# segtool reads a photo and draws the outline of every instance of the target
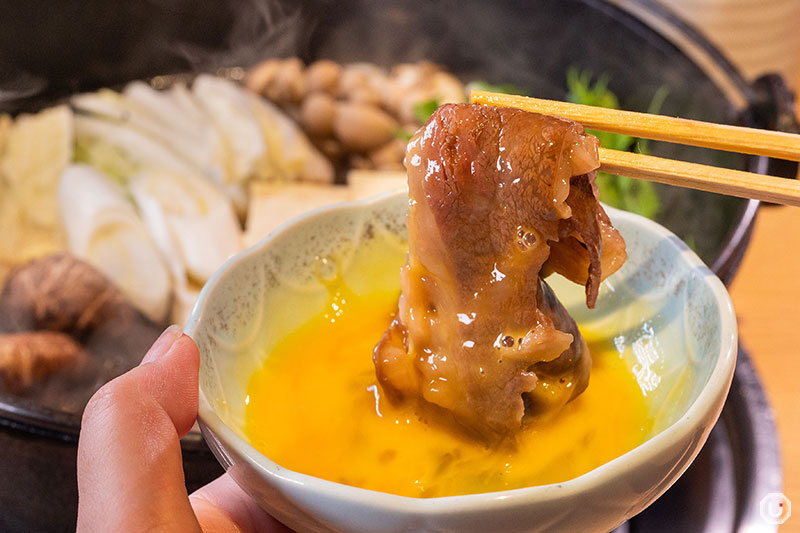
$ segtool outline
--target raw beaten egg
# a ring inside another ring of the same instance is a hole
[[[645,398],[633,375],[612,345],[591,331],[583,331],[594,359],[588,389],[554,416],[528,420],[513,440],[489,447],[464,432],[427,406],[391,403],[377,386],[372,356],[375,345],[396,312],[399,291],[357,294],[340,280],[329,284],[330,298],[325,310],[275,345],[249,383],[245,431],[255,448],[284,468],[339,483],[403,496],[434,497],[498,491],[561,482],[580,476],[643,443],[652,426]]]

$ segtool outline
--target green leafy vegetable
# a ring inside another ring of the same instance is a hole
[[[424,124],[430,119],[430,117],[440,105],[438,99],[434,98],[415,104],[412,109],[413,115],[417,122]],[[394,131],[394,137],[402,141],[407,142],[410,140],[413,134],[403,128],[399,128]]]
[[[413,110],[414,116],[417,121],[423,124],[427,122],[432,114],[436,111],[440,104],[438,100],[434,98],[429,100],[418,103],[414,105]]]
[[[695,236],[690,234],[691,235],[687,235],[684,239],[685,244],[691,249],[696,252],[697,252],[697,248]]]
[[[394,131],[394,136],[395,138],[405,142],[409,142],[413,135],[404,129],[402,128],[398,128],[398,129]]]
[[[654,114],[658,114],[665,99],[669,92],[669,87],[662,85],[655,93],[648,108],[647,113]],[[649,139],[636,139],[636,153],[649,154]]]
[[[138,169],[136,164],[120,149],[97,138],[82,136],[78,136],[75,141],[74,162],[84,163],[96,168],[120,185],[126,186],[130,176],[136,173]]]
[[[500,84],[496,85],[483,81],[472,81],[467,86],[467,92],[473,89],[477,90],[500,93],[527,96],[528,92],[524,89],[518,86],[511,84]]]
[[[660,211],[660,202],[657,191],[652,183],[623,176],[601,173],[597,174],[597,183],[600,200],[610,205],[648,217],[652,218]],[[621,108],[618,99],[608,88],[609,77],[607,74],[601,75],[592,85],[592,72],[582,71],[572,66],[567,73],[568,100],[574,103],[617,109]],[[650,151],[647,140],[639,139],[626,135],[590,130],[586,130],[600,139],[602,147],[624,151],[634,150],[645,155]],[[668,92],[668,88],[664,85],[656,91],[648,109],[648,113],[658,113]]]

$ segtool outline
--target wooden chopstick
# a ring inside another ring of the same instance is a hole
[[[791,206],[800,206],[800,181],[704,165],[615,150],[599,148],[600,166],[599,171],[662,183],[744,198],[748,198]]]
[[[685,119],[618,110],[482,91],[472,90],[469,103],[519,108],[527,111],[560,116],[574,120],[589,128],[657,140],[791,160],[800,161],[800,135],[709,123]],[[800,207],[800,182],[793,180],[615,150],[599,148],[600,171],[722,194]]]
[[[588,128],[638,137],[728,151],[767,156],[800,162],[800,135],[774,131],[711,123],[687,119],[620,110],[483,91],[473,90],[470,94],[470,103],[519,108],[528,111],[565,117],[580,123]]]

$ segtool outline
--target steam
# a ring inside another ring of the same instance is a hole
[[[190,74],[204,72],[219,74],[232,79],[244,77],[246,68],[266,58],[298,55],[307,49],[315,15],[307,3],[288,0],[216,0],[212,2],[195,2],[191,0],[149,0],[139,4],[134,3],[125,13],[114,12],[103,26],[88,13],[75,20],[62,20],[61,24],[80,29],[70,36],[69,44],[50,54],[37,50],[27,55],[16,57],[6,66],[4,52],[0,56],[0,112],[36,111],[76,92],[91,91],[104,86],[118,87],[134,79],[149,79],[162,75]],[[109,35],[118,35],[119,39],[109,39]]]
[[[212,48],[186,42],[173,41],[172,48],[178,56],[186,59],[192,72],[208,72],[220,69],[246,67],[266,58],[297,55],[310,34],[308,22],[303,14],[302,3],[271,2],[262,0],[240,0],[224,4],[231,12],[232,22],[226,34],[221,36],[223,40]],[[153,2],[168,2],[171,0],[149,0]],[[234,78],[239,70],[234,70]]]

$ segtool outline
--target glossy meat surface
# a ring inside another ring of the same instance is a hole
[[[555,411],[584,390],[588,382],[591,359],[576,325],[540,277],[542,270],[559,272],[571,280],[586,285],[587,305],[593,307],[600,281],[620,267],[625,258],[624,243],[596,199],[597,140],[572,121],[510,109],[458,104],[441,106],[408,145],[406,160],[409,175],[408,262],[401,272],[402,291],[397,317],[376,347],[374,357],[378,379],[385,392],[396,399],[420,399],[448,411],[458,423],[488,442],[500,440],[520,427],[526,411],[533,415]]]

